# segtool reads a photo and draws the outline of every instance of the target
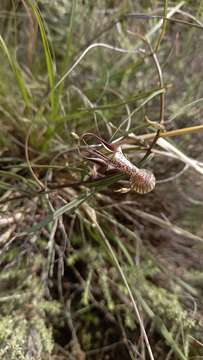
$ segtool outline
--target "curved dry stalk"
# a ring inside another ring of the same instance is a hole
[[[76,67],[89,51],[94,48],[100,47],[112,50],[117,52],[124,53],[135,53],[139,52],[139,50],[131,49],[125,49],[117,47],[104,43],[94,43],[87,47],[79,57],[74,63],[71,67],[61,78],[55,86],[54,89],[55,91],[60,85],[66,78],[66,77],[70,75],[70,74]]]
[[[46,188],[44,184],[39,180],[32,167],[30,162],[29,155],[29,149],[28,151],[29,147],[28,145],[29,143],[29,139],[33,128],[33,124],[32,123],[27,133],[25,143],[25,155],[27,163],[29,169],[31,174],[39,186],[40,188],[40,190],[44,190]]]
[[[177,179],[181,176],[189,169],[189,165],[188,164],[184,164],[186,165],[182,168],[184,169],[182,169],[174,175],[170,177],[160,180],[157,180],[157,183],[165,183],[176,180]]]
[[[177,155],[178,158],[186,164],[187,164],[196,170],[199,174],[203,175],[203,168],[194,160],[186,155],[180,150],[172,144],[162,138],[159,138],[158,141],[158,145],[170,153]]]

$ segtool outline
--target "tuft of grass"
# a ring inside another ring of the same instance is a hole
[[[197,2],[139,1],[135,4],[131,1],[71,1],[23,0],[17,3],[4,1],[0,13],[2,21],[0,40],[0,128],[0,228],[0,286],[0,355],[6,359],[102,359],[175,359],[188,360],[202,356],[202,292],[201,287],[202,269],[202,180],[203,168],[201,134],[202,128],[201,117],[202,89],[200,80],[202,27],[202,1]],[[98,144],[92,143],[80,146],[79,139],[86,132],[92,132],[115,144],[121,145],[126,156],[132,163],[150,168],[156,174],[157,182],[155,191],[144,196],[131,192],[125,195],[117,192],[129,180],[120,173],[113,173],[104,167],[93,168],[92,164],[83,158],[82,153],[93,146],[98,151],[102,151]]]

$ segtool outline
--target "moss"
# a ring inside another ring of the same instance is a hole
[[[51,354],[51,353],[53,349],[53,345],[52,332],[51,328],[47,328],[44,319],[40,318],[36,316],[36,318],[32,319],[31,323],[32,325],[32,332],[36,338],[37,335],[38,339],[38,340],[41,346],[42,351],[46,353]]]
[[[106,272],[103,271],[100,276],[99,282],[103,291],[103,294],[105,299],[107,303],[107,306],[110,311],[114,311],[115,309],[115,304],[112,298],[111,290],[110,287],[110,283],[109,285],[108,280]]]
[[[0,305],[0,358],[7,360],[40,360],[47,354],[51,354],[53,347],[52,332],[51,323],[47,327],[46,313],[56,316],[60,313],[60,307],[58,303],[54,301],[48,303],[44,298],[44,285],[38,275],[36,270],[39,269],[43,262],[44,258],[40,255],[35,257],[26,257],[22,256],[18,262],[13,262],[13,264],[7,271],[1,272],[0,277],[1,292]],[[10,256],[14,255],[13,251],[9,252]]]
[[[40,360],[42,354],[51,354],[53,347],[52,337],[52,333],[51,328],[46,326],[45,319],[38,314],[36,314],[29,319],[27,316],[26,312],[22,312],[22,309],[15,311],[13,311],[12,315],[2,316],[0,319],[0,352],[1,358],[4,358],[6,360],[15,360],[20,359],[25,360],[29,359],[30,360]]]
[[[36,360],[41,359],[41,354],[44,353],[50,354],[53,348],[52,341],[52,335],[51,331],[47,328],[43,319],[37,318],[33,319],[30,321],[24,318],[23,315],[18,315],[17,313],[13,313],[13,314],[9,316],[1,317],[0,322],[0,356],[5,360]]]
[[[149,302],[155,314],[163,318],[166,323],[166,319],[169,322],[173,321],[173,324],[180,325],[184,328],[190,328],[195,326],[195,321],[190,317],[188,311],[184,310],[179,300],[177,295],[170,292],[163,288],[158,287],[147,281],[143,282],[143,288],[146,293]]]
[[[40,304],[40,308],[46,312],[48,316],[58,316],[60,315],[62,310],[62,305],[57,301],[53,301],[55,300],[50,301],[42,300]]]

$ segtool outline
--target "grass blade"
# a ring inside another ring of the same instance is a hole
[[[42,41],[43,45],[47,68],[49,81],[50,89],[50,98],[51,102],[52,114],[54,115],[57,113],[58,103],[56,95],[56,92],[54,88],[55,86],[55,78],[54,67],[51,53],[49,44],[46,33],[44,24],[39,10],[37,6],[33,1],[29,0],[30,5],[37,22],[39,27]]]
[[[26,86],[25,82],[22,76],[20,67],[19,66],[16,61],[15,61],[11,55],[5,42],[1,35],[0,36],[0,46],[7,57],[10,65],[15,76],[18,87],[25,104],[28,108],[29,104],[29,95]]]

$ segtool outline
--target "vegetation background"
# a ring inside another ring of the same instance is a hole
[[[0,358],[6,360],[125,359],[198,360],[203,358],[203,245],[203,224],[202,220],[203,198],[203,157],[202,153],[203,97],[202,75],[203,71],[203,1],[97,0],[0,0],[0,174]],[[93,164],[83,158],[78,149],[79,138],[86,132],[92,132],[101,136],[107,141],[122,139],[125,154],[136,165],[144,155],[158,129],[164,134],[164,128],[158,126],[160,118],[168,135],[158,140],[144,166],[152,170],[158,180],[154,192],[143,195],[131,191],[125,194],[116,191],[122,186],[120,174],[100,173],[98,182],[93,177]],[[170,131],[174,131],[176,136],[171,138]]]

